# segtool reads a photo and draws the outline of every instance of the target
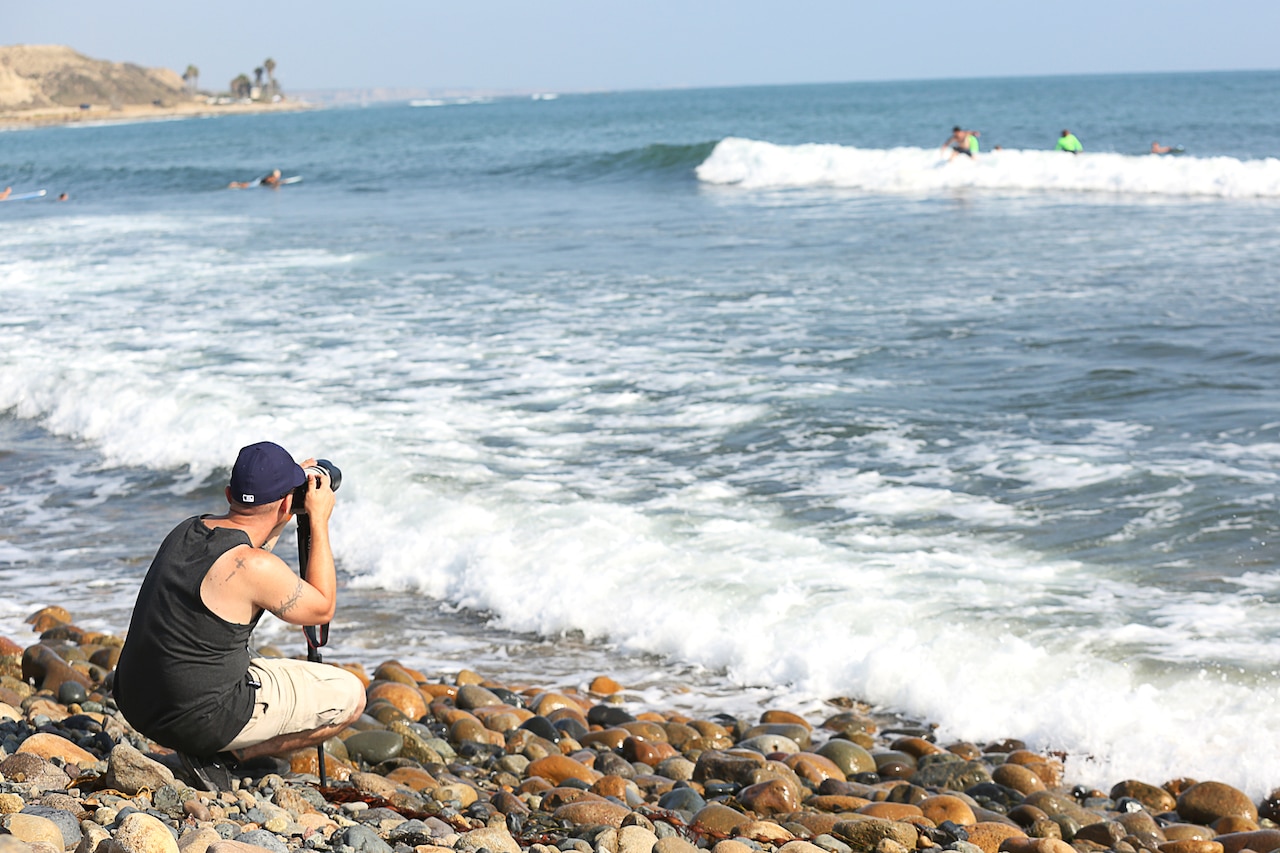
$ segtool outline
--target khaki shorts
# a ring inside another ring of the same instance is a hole
[[[363,685],[355,675],[335,666],[290,659],[272,659],[254,658],[247,673],[261,684],[256,693],[252,718],[241,731],[223,750],[240,749],[266,741],[283,734],[306,732],[338,724],[351,716],[359,705],[364,693]]]

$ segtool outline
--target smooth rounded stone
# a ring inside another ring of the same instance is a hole
[[[178,853],[178,843],[167,826],[156,817],[142,812],[134,811],[121,819],[114,835],[115,843],[123,853]]]
[[[63,832],[55,822],[43,816],[32,814],[17,813],[0,816],[0,827],[16,838],[29,844],[43,842],[54,845],[59,850],[65,849]]]
[[[1109,849],[1114,849],[1116,843],[1122,840],[1128,833],[1124,826],[1117,821],[1103,820],[1098,822],[1081,827],[1075,834],[1073,841],[1083,841],[1093,843]]]
[[[595,840],[595,853],[651,853],[658,840],[657,834],[648,828],[638,825],[625,825],[615,829],[608,829],[600,833]]]
[[[1159,824],[1153,815],[1145,810],[1135,812],[1120,814],[1116,819],[1121,823],[1129,834],[1134,835],[1151,834],[1159,837],[1160,842],[1165,840]]]
[[[1166,840],[1171,841],[1189,839],[1200,839],[1211,840],[1218,834],[1209,827],[1185,823],[1165,824],[1162,828]]]
[[[485,848],[493,853],[521,853],[521,848],[505,826],[496,825],[476,829],[462,834],[454,845],[454,849],[460,851],[477,851]]]
[[[878,802],[873,802],[857,809],[857,813],[876,818],[894,821],[923,816],[922,810],[916,805],[904,803]]]
[[[1131,798],[1137,800],[1153,814],[1159,814],[1172,811],[1176,808],[1177,800],[1172,794],[1158,786],[1136,780],[1129,779],[1115,784],[1110,790],[1109,795],[1111,799],[1118,801],[1124,798]]]
[[[560,785],[568,779],[577,779],[590,784],[595,782],[602,774],[566,756],[559,754],[555,754],[533,761],[527,768],[527,775],[541,777],[555,785]]]
[[[745,820],[745,816],[741,812],[720,803],[712,802],[696,812],[690,822],[690,826],[695,828],[698,832],[711,836],[729,836],[737,826]]]
[[[1242,850],[1247,849],[1257,851],[1273,851],[1280,847],[1280,830],[1274,829],[1262,829],[1257,831],[1218,835],[1212,839],[1222,844],[1225,853],[1238,853]],[[1166,827],[1166,836],[1170,835]]]
[[[1065,815],[1076,819],[1081,825],[1104,819],[1099,815],[1090,813],[1081,808],[1071,797],[1048,790],[1028,794],[1025,798],[1024,803],[1038,808],[1050,817]]]
[[[621,707],[607,704],[597,704],[589,709],[586,716],[587,722],[592,725],[599,725],[607,728],[616,726],[636,720],[634,716]]]
[[[813,836],[812,843],[828,853],[852,853],[852,848],[832,835],[825,833],[820,833]]]
[[[1211,840],[1183,840],[1161,843],[1156,847],[1162,853],[1223,853],[1224,847],[1220,842]]]
[[[868,805],[870,801],[864,798],[845,795],[814,795],[804,799],[804,805],[808,808],[823,812],[833,813],[846,812],[855,812],[864,806]]]
[[[330,840],[331,844],[335,849],[340,845],[350,847],[357,853],[392,853],[393,848],[380,838],[376,832],[363,824],[356,824],[340,829],[334,833]]]
[[[716,779],[743,785],[752,784],[755,771],[764,765],[765,759],[762,754],[752,751],[734,752],[711,750],[699,754],[692,779],[699,782]]]
[[[171,770],[162,764],[149,758],[126,742],[122,741],[111,750],[104,779],[104,786],[133,796],[143,790],[157,790],[174,782],[175,778]]]
[[[800,745],[793,739],[777,734],[761,734],[738,742],[738,748],[753,750],[767,756],[773,753],[798,754],[801,750]]]
[[[586,725],[576,718],[568,716],[564,716],[552,721],[555,728],[561,732],[562,736],[570,738],[580,743],[582,738],[590,732]]]
[[[1027,835],[1034,838],[1046,838],[1062,840],[1063,836],[1062,828],[1057,822],[1047,817],[1045,817],[1034,821],[1028,825],[1024,825],[1023,828]]]
[[[263,849],[272,849],[274,853],[279,853],[273,848],[263,848],[254,844],[236,840],[226,839],[215,842],[207,848],[206,853],[263,853]]]
[[[658,839],[653,848],[653,853],[697,853],[698,848],[689,841],[677,835],[666,835]],[[656,828],[661,832],[661,827],[670,825],[661,824]]]
[[[233,840],[239,843],[265,849],[277,853],[289,853],[287,845],[273,833],[265,829],[253,829],[239,834]]]
[[[622,757],[634,764],[643,764],[647,767],[652,768],[669,758],[678,757],[679,753],[666,742],[650,741],[634,736],[629,736],[622,744]]]
[[[811,727],[798,724],[777,722],[775,723],[762,723],[748,729],[743,735],[743,739],[747,740],[762,736],[771,735],[780,736],[797,744],[800,749],[808,749],[812,744]]]
[[[965,828],[969,843],[978,847],[985,853],[998,853],[1001,844],[1007,839],[1026,836],[1024,832],[1015,826],[997,822],[983,821]]]
[[[1176,811],[1181,818],[1194,823],[1211,824],[1220,818],[1230,816],[1245,817],[1257,823],[1258,815],[1256,807],[1247,795],[1235,788],[1220,782],[1207,781],[1194,784],[1177,797]]]
[[[1054,759],[1050,759],[1025,749],[1019,749],[1009,753],[1005,760],[1005,764],[1019,765],[1027,767],[1039,776],[1047,788],[1055,788],[1061,785],[1063,770],[1063,765],[1061,761]]]
[[[916,848],[919,838],[919,833],[916,827],[909,823],[868,817],[860,820],[844,820],[834,824],[833,834],[847,843],[856,851],[874,851],[883,840],[891,840],[911,850]]]
[[[224,839],[211,827],[205,826],[191,829],[183,834],[178,843],[180,853],[207,853],[208,847]]]
[[[545,717],[536,715],[519,724],[518,728],[530,731],[538,736],[554,743],[559,743],[562,737],[562,732]]]
[[[1003,840],[998,849],[1002,853],[1077,853],[1076,849],[1059,839],[1053,838],[1023,838],[1014,836]]]
[[[965,791],[977,785],[992,781],[990,773],[984,763],[976,761],[966,761],[955,756],[953,761],[935,760],[951,753],[941,753],[937,755],[925,756],[920,762],[915,773],[910,777],[913,783],[920,786],[958,791]]]
[[[416,721],[427,715],[427,699],[417,687],[392,681],[373,682],[366,691],[368,701],[383,700],[388,702],[400,711],[408,719]]]
[[[851,741],[840,739],[833,739],[828,741],[816,750],[817,754],[831,761],[845,774],[846,778],[859,773],[876,771],[876,763],[869,751]]]
[[[1045,789],[1044,783],[1039,776],[1026,766],[1015,764],[1002,764],[991,770],[991,778],[995,783],[1017,791],[1024,796]]]
[[[1070,842],[1074,840],[1076,835],[1083,825],[1078,819],[1071,815],[1059,813],[1050,816],[1049,820],[1059,827],[1059,831],[1061,838],[1065,841]]]
[[[374,765],[399,756],[403,750],[405,739],[403,735],[393,731],[383,730],[370,730],[356,733],[347,738],[344,742],[349,758]]]
[[[937,826],[948,820],[960,826],[972,825],[977,822],[977,818],[973,810],[965,800],[953,795],[938,795],[927,798],[917,805],[921,813]]]
[[[67,849],[73,848],[79,844],[83,835],[77,815],[79,810],[75,813],[59,808],[44,805],[32,804],[23,808],[20,814],[28,814],[47,819],[56,825],[62,837],[62,846]]]
[[[24,753],[34,754],[46,760],[57,758],[68,764],[75,764],[81,767],[89,766],[97,762],[98,758],[66,738],[47,732],[39,732],[25,739],[17,751],[19,754]]]
[[[778,848],[778,853],[823,853],[823,848],[812,842],[798,839],[788,841]]]
[[[794,812],[799,808],[799,797],[795,787],[780,779],[773,779],[748,786],[738,793],[737,800],[743,807],[759,815],[766,817]]]
[[[32,793],[39,793],[48,790],[66,790],[69,786],[72,779],[62,769],[35,754],[18,752],[0,761],[0,773],[7,782],[26,784]]]
[[[683,756],[679,755],[662,760],[655,768],[655,774],[670,779],[676,782],[688,782],[693,780],[693,775],[696,768],[696,764]]]
[[[843,711],[827,718],[821,725],[822,729],[847,737],[855,735],[871,735],[875,733],[878,727],[874,720],[863,714],[853,711]]]
[[[551,816],[557,820],[564,820],[577,826],[590,825],[606,825],[618,827],[631,812],[629,808],[607,801],[582,800],[565,804],[555,809]]]
[[[759,853],[756,849],[741,841],[733,839],[726,839],[718,842],[711,848],[711,853]]]
[[[799,778],[816,786],[828,778],[833,778],[843,780],[845,776],[844,772],[831,760],[815,753],[804,751],[786,756],[783,762]]]
[[[738,837],[750,839],[755,842],[763,844],[774,845],[785,843],[795,838],[794,834],[779,824],[771,820],[748,820],[737,827],[735,831]]]
[[[10,814],[19,812],[25,807],[25,802],[23,798],[20,794],[12,793],[0,793],[0,814]]]
[[[658,801],[658,806],[663,809],[684,811],[691,815],[699,811],[707,805],[706,800],[692,787],[675,787],[661,796]]]
[[[58,687],[57,695],[59,704],[67,705],[78,704],[85,701],[88,697],[88,692],[82,684],[74,681],[67,681]]]

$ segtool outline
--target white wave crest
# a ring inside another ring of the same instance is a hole
[[[1087,153],[1075,157],[1057,151],[1009,150],[985,152],[972,160],[963,157],[950,161],[948,152],[922,148],[865,149],[833,144],[782,145],[733,137],[722,140],[696,171],[698,179],[708,184],[735,185],[750,189],[775,188],[837,187],[889,193],[924,193],[961,188],[1019,191],[1046,190],[1235,198],[1280,198],[1280,159],[1242,160],[1230,157],[1207,158]]]

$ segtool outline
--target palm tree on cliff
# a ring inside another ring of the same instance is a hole
[[[186,69],[183,75],[183,79],[190,93],[194,93],[198,91],[198,85],[199,71],[198,67],[193,64],[189,64]]]

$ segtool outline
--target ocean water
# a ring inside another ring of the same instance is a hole
[[[375,664],[389,656],[442,676],[466,667],[513,682],[580,684],[602,671],[627,684],[636,705],[754,715],[769,705],[825,714],[824,700],[845,695],[937,725],[939,739],[1017,737],[1067,754],[1071,782],[1216,778],[1261,796],[1278,784],[1280,627],[1279,379],[1280,72],[860,84],[416,102],[363,109],[0,132],[0,183],[72,197],[0,205],[0,633],[27,642],[26,614],[48,603],[64,604],[84,626],[123,631],[137,586],[161,537],[184,516],[219,509],[228,469],[240,445],[267,438],[344,470],[333,534],[344,587],[329,657]],[[981,131],[983,154],[949,163],[938,148],[954,123]],[[224,188],[276,167],[305,180],[279,191]],[[300,633],[267,617],[258,638],[301,653]],[[1085,143],[1081,157],[1048,151],[1064,126]],[[1186,148],[1178,157],[1146,154],[1155,139]]]

